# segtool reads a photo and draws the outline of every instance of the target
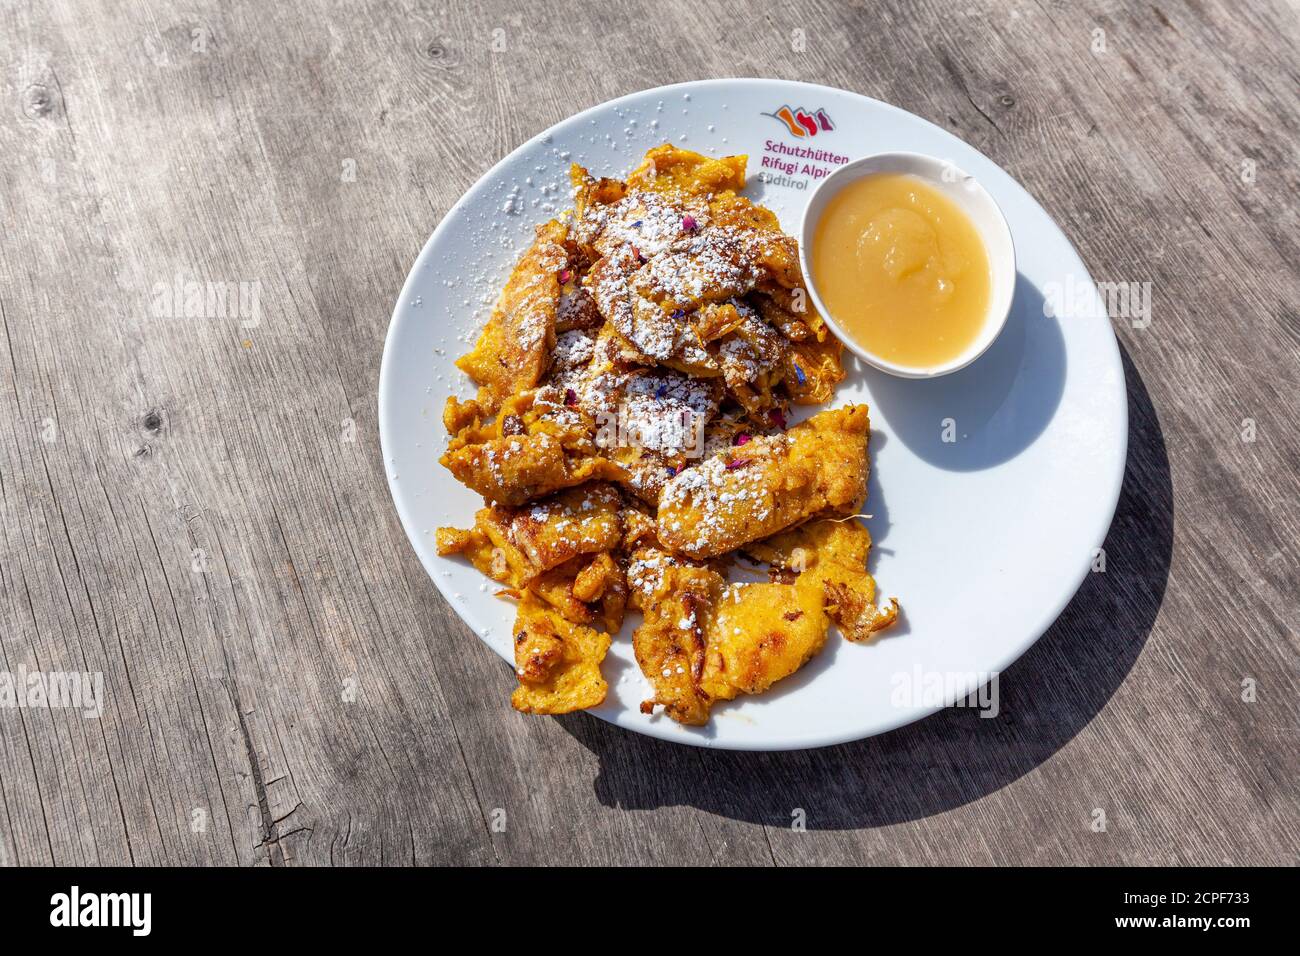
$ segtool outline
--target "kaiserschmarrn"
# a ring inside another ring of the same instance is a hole
[[[640,708],[691,725],[707,723],[713,703],[763,691],[796,671],[823,647],[832,623],[851,641],[865,641],[897,619],[897,601],[880,606],[867,564],[871,536],[856,517],[867,495],[869,419],[865,404],[824,411],[790,426],[791,406],[825,404],[844,375],[840,344],[806,301],[797,248],[772,212],[744,198],[745,156],[713,158],[665,144],[651,150],[625,180],[596,178],[575,164],[573,210],[538,227],[535,240],[517,261],[475,346],[456,363],[479,388],[473,399],[449,398],[442,418],[451,437],[441,463],[485,500],[470,529],[438,528],[438,553],[462,555],[519,605],[513,636],[518,683],[511,702],[521,712],[555,714],[597,706],[608,694],[600,666],[628,611],[641,614],[632,649],[652,692]],[[769,565],[768,581],[730,583],[727,575],[736,555]]]

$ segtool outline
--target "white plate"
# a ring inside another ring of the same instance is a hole
[[[833,633],[819,657],[767,694],[717,706],[709,727],[689,728],[638,712],[648,689],[632,657],[630,619],[604,666],[611,693],[595,715],[637,732],[693,745],[738,749],[790,749],[830,745],[887,731],[950,705],[1011,664],[1052,624],[1091,568],[1118,502],[1128,433],[1125,388],[1117,342],[1082,262],[1062,232],[1021,186],[983,155],[939,127],[889,105],[841,90],[783,80],[698,81],[629,95],[576,115],[523,144],[477,182],[443,219],[418,257],[396,304],[384,351],[379,392],[379,423],[385,464],[399,517],[426,571],[465,622],[507,661],[514,606],[464,560],[437,557],[433,533],[439,525],[469,526],[482,502],[436,462],[447,441],[439,416],[447,394],[474,391],[452,362],[470,346],[517,255],[531,239],[532,227],[569,206],[568,165],[578,161],[597,175],[624,175],[650,146],[669,141],[709,154],[749,154],[749,197],[774,209],[788,234],[797,235],[812,179],[837,161],[885,151],[910,151],[945,157],[977,178],[997,200],[1012,229],[1020,272],[1010,320],[997,342],[973,366],[936,380],[902,380],[865,367],[846,352],[849,371],[832,404],[865,401],[872,407],[872,478],[866,510],[875,544],[872,567],[883,595],[898,595],[905,618],[872,646],[852,645]],[[784,107],[807,114],[818,131],[797,137],[776,115]],[[783,148],[823,153],[822,159],[792,157]],[[765,155],[794,167],[763,169]],[[1065,303],[1049,318],[1043,299]]]

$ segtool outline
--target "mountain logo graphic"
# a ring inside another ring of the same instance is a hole
[[[792,109],[787,105],[783,105],[773,113],[765,113],[761,115],[770,116],[782,122],[795,137],[801,138],[815,136],[820,132],[834,130],[835,126],[827,113],[822,108],[810,113],[802,107]]]

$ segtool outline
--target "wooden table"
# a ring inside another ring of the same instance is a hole
[[[0,862],[29,864],[618,863],[1295,863],[1300,836],[1297,795],[1300,443],[1300,166],[1300,27],[1294,2],[821,3],[614,2],[562,11],[538,0],[458,4],[278,2],[111,4],[9,0],[1,7],[0,510],[0,670],[102,672],[105,705],[99,720],[65,709],[0,709]],[[1151,282],[1151,325],[1116,324],[1126,357],[1132,431],[1125,489],[1108,542],[1106,572],[1092,575],[1059,621],[1003,679],[999,720],[956,709],[880,738],[815,752],[764,755],[699,752],[626,733],[585,715],[531,720],[507,708],[513,675],[450,611],[415,560],[390,503],[376,428],[376,389],[384,332],[405,272],[438,219],[480,174],[529,135],[583,108],[643,87],[728,74],[826,82],[898,104],[959,134],[1022,181],[1072,237],[1098,281]],[[259,290],[260,321],[190,317],[165,291],[177,278]]]

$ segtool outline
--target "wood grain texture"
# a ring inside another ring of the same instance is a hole
[[[1300,74],[1300,23],[1294,3],[1114,2],[779,4],[617,1],[562,9],[551,3],[102,2],[5,0],[0,6],[0,377],[0,669],[102,671],[106,709],[97,721],[67,710],[0,710],[0,864],[725,863],[1295,863],[1300,840],[1296,739],[1300,724],[1300,437]],[[641,738],[582,715],[530,720],[505,706],[513,676],[444,604],[407,545],[387,493],[374,414],[380,354],[392,304],[410,263],[440,216],[490,165],[535,131],[613,96],[669,82],[724,75],[782,76],[840,86],[897,104],[960,135],[1016,176],[1061,224],[1099,280],[1153,283],[1152,325],[1116,325],[1125,353],[1132,425],[1125,491],[1107,543],[1107,573],[1092,575],[1057,624],[1003,679],[999,720],[958,709],[862,744],[786,755],[708,753]],[[155,289],[176,277],[259,285],[260,321],[158,317]],[[1245,678],[1256,681],[1258,700],[1241,701]]]

